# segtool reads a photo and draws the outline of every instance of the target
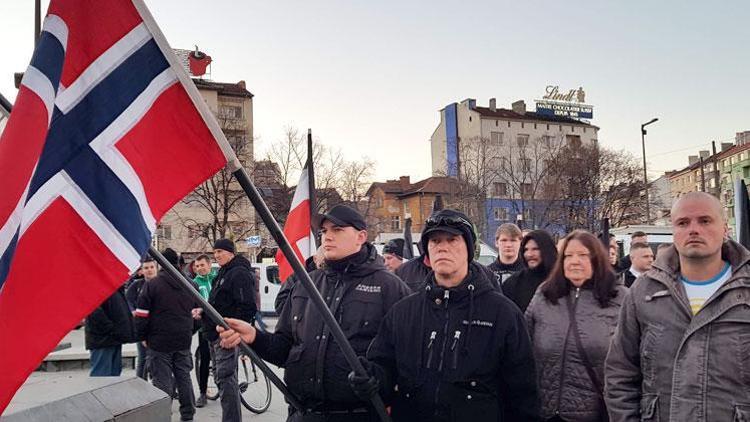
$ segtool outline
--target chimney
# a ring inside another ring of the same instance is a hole
[[[526,105],[524,100],[519,100],[517,101],[512,103],[512,111],[519,114],[523,114],[522,115],[526,113]]]
[[[495,112],[496,110],[496,99],[494,98],[490,98],[489,103],[489,107],[491,111]]]
[[[403,190],[409,187],[410,185],[410,176],[400,176],[399,178],[399,182]]]
[[[246,82],[244,80],[240,80],[237,84],[240,88],[245,89],[246,89]]]
[[[721,150],[722,152],[727,150],[733,147],[734,145],[733,143],[729,142],[722,142],[721,145]]]
[[[705,159],[709,158],[711,154],[710,153],[708,150],[702,150],[700,151],[699,152],[699,156],[705,160]]]
[[[468,98],[461,101],[461,105],[463,105],[467,107],[468,109],[472,110],[475,108],[476,104],[476,100],[471,98]]]
[[[699,161],[699,157],[695,155],[691,155],[688,157],[689,165],[692,165],[698,162]]]

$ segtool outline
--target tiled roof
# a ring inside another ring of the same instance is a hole
[[[462,183],[453,177],[435,176],[413,183],[408,184],[403,184],[398,180],[391,180],[384,182],[376,182],[371,185],[367,192],[368,196],[372,190],[376,188],[381,188],[386,194],[395,194],[400,197],[405,197],[420,193],[447,193],[458,190],[457,186]]]
[[[564,124],[573,124],[591,127],[596,127],[596,126],[577,120],[565,117],[543,115],[532,111],[528,111],[523,114],[514,112],[513,110],[500,108],[493,110],[487,107],[480,107],[478,106],[473,109],[482,115],[482,116],[495,118],[517,120],[525,120],[549,123]]]

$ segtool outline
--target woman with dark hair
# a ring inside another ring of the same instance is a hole
[[[627,289],[617,282],[608,259],[608,252],[597,238],[588,232],[578,230],[571,233],[564,239],[561,252],[551,273],[535,294],[525,313],[538,371],[538,382],[543,418],[548,421],[591,422],[608,420],[603,398],[603,367],[610,340],[615,330],[620,307]]]
[[[539,286],[549,275],[555,263],[558,253],[554,242],[550,235],[544,230],[535,230],[525,235],[520,244],[521,258],[524,269],[508,278],[502,286],[503,293],[515,303],[524,312]]]

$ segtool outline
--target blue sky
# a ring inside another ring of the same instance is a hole
[[[736,131],[750,130],[745,97],[750,58],[748,27],[750,3],[738,1],[709,2],[647,1],[487,1],[465,2],[431,1],[317,1],[225,1],[160,0],[146,2],[173,47],[190,49],[196,44],[213,58],[212,79],[222,81],[245,80],[255,99],[256,152],[261,156],[269,144],[282,138],[285,124],[305,130],[308,126],[323,143],[341,148],[350,160],[366,155],[376,161],[379,180],[409,174],[415,179],[430,176],[429,138],[439,120],[438,110],[452,102],[474,97],[481,106],[494,96],[501,107],[523,98],[530,108],[549,83],[564,88],[585,87],[588,103],[595,105],[593,123],[601,128],[599,141],[610,148],[629,150],[640,157],[639,125],[653,117],[661,119],[649,129],[647,153],[651,176],[687,165],[687,155],[709,147],[711,140],[732,140]],[[0,68],[0,92],[13,99],[12,73],[26,68],[32,52],[32,1],[5,1],[0,4],[0,33],[5,40]]]

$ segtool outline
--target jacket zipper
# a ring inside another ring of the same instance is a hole
[[[442,372],[444,356],[446,345],[448,340],[447,333],[448,335],[449,317],[448,302],[450,291],[445,289],[443,301],[445,312],[445,321],[443,329],[443,341],[440,354],[440,358],[437,370],[438,373]],[[439,402],[440,382],[438,382],[436,388],[434,401],[435,399],[436,409]]]
[[[564,378],[565,360],[569,336],[570,334],[570,325],[569,326],[565,338],[563,346],[561,367],[560,369],[559,384],[557,402],[555,414],[559,415],[559,413],[561,402],[562,390]],[[573,307],[573,312],[575,312],[577,305],[577,301],[580,295],[580,287],[576,287],[574,304]]]
[[[451,349],[453,353],[452,369],[457,369],[458,351],[457,345],[459,341],[461,333],[461,331],[457,330],[456,330],[454,334],[454,337]]]
[[[433,357],[433,353],[434,349],[432,347],[437,334],[437,331],[432,331],[430,335],[429,342],[427,347],[428,351],[428,356],[426,366],[428,370],[431,366],[432,361]]]

